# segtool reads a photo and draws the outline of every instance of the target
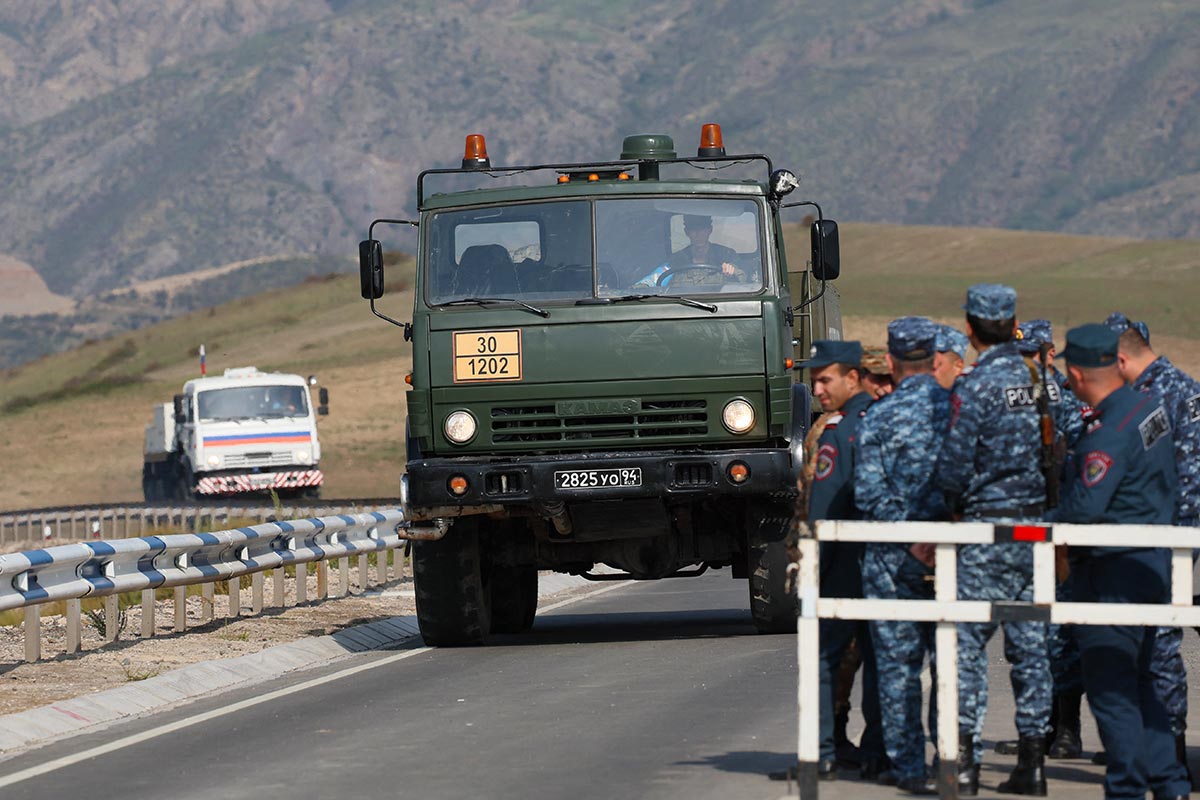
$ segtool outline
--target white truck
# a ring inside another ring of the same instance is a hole
[[[155,405],[151,423],[145,427],[143,490],[146,502],[241,496],[274,490],[281,496],[317,498],[324,478],[319,466],[321,454],[314,411],[307,388],[317,380],[290,374],[260,372],[255,366],[227,369],[222,376],[201,377],[188,381],[173,402]],[[328,390],[321,387],[316,415],[328,414]]]

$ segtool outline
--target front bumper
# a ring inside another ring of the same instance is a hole
[[[203,496],[221,496],[271,490],[282,490],[310,488],[320,486],[323,482],[323,472],[318,469],[306,469],[275,472],[229,474],[206,476],[197,476],[196,494]]]
[[[407,505],[416,508],[447,508],[487,505],[508,505],[663,497],[695,498],[716,495],[755,496],[796,491],[795,474],[790,453],[785,449],[751,449],[700,453],[657,452],[524,457],[507,459],[479,458],[431,458],[408,462],[403,493],[407,495]],[[640,469],[640,485],[559,488],[554,474],[571,471],[626,470]],[[735,482],[729,475],[729,468],[739,462],[750,472],[742,483]],[[456,496],[448,487],[453,477],[466,478],[467,490]]]

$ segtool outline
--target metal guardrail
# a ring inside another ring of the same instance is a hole
[[[296,603],[307,602],[307,563],[318,562],[318,600],[328,595],[327,561],[338,559],[341,576],[337,597],[349,591],[349,556],[357,556],[360,587],[368,584],[368,553],[377,552],[377,583],[387,582],[387,552],[402,546],[408,541],[397,530],[405,518],[401,509],[282,521],[210,533],[181,534],[89,541],[0,556],[0,611],[25,607],[25,659],[32,662],[40,659],[40,606],[54,601],[67,601],[67,652],[79,652],[81,599],[93,597],[107,597],[105,611],[106,639],[116,640],[119,593],[142,591],[142,637],[153,637],[155,590],[174,587],[174,628],[177,633],[186,629],[186,586],[200,584],[207,602],[207,620],[211,619],[214,582],[228,581],[231,617],[241,614],[241,576],[252,576],[252,611],[262,611],[264,571],[273,571],[273,605],[284,605],[285,566],[296,566]],[[393,563],[395,581],[403,575],[403,560],[398,554]]]
[[[72,506],[0,512],[0,546],[15,543],[36,543],[50,539],[80,540],[136,537],[168,527],[192,533],[227,525],[232,520],[255,520],[261,523],[282,515],[275,506],[259,504],[213,503],[167,506],[156,504],[125,503],[87,506]],[[302,505],[284,505],[281,510],[290,518],[308,518],[366,511],[394,507],[397,501],[381,498],[310,501]]]
[[[818,799],[819,725],[819,619],[927,621],[935,624],[938,779],[939,796],[945,800],[957,800],[958,710],[957,623],[1032,619],[1056,624],[1170,626],[1200,626],[1200,607],[1193,607],[1193,548],[1197,543],[1196,528],[1148,525],[1008,525],[989,523],[819,521],[814,530],[801,528],[800,560],[796,566],[800,613],[797,629],[798,680],[798,765],[796,775],[802,800]],[[1171,605],[1055,602],[1055,545],[1169,548],[1172,552]],[[820,597],[818,543],[824,541],[907,544],[917,542],[935,544],[934,600],[860,599]],[[1029,542],[1033,551],[1033,602],[959,600],[957,596],[957,545]]]

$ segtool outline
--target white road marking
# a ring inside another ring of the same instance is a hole
[[[433,647],[421,647],[343,670],[199,714],[115,740],[111,742],[27,768],[0,778],[0,789],[36,777],[152,739],[283,697],[292,695],[360,673],[432,651]],[[629,582],[623,581],[540,608],[539,613],[553,610],[627,586]]]

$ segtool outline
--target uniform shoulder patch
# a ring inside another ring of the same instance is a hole
[[[1138,430],[1141,436],[1144,450],[1149,450],[1159,441],[1170,432],[1170,424],[1164,409],[1160,406],[1144,419],[1138,426]]]
[[[1193,423],[1200,422],[1200,394],[1196,394],[1186,399],[1185,402],[1186,414],[1188,421]]]
[[[1113,458],[1103,451],[1091,451],[1086,456],[1083,463],[1081,478],[1086,487],[1090,488],[1100,483],[1106,476],[1113,463]]]
[[[835,466],[837,454],[837,448],[831,444],[826,443],[820,446],[817,453],[816,467],[814,475],[816,480],[823,480],[829,476],[833,471]]]

